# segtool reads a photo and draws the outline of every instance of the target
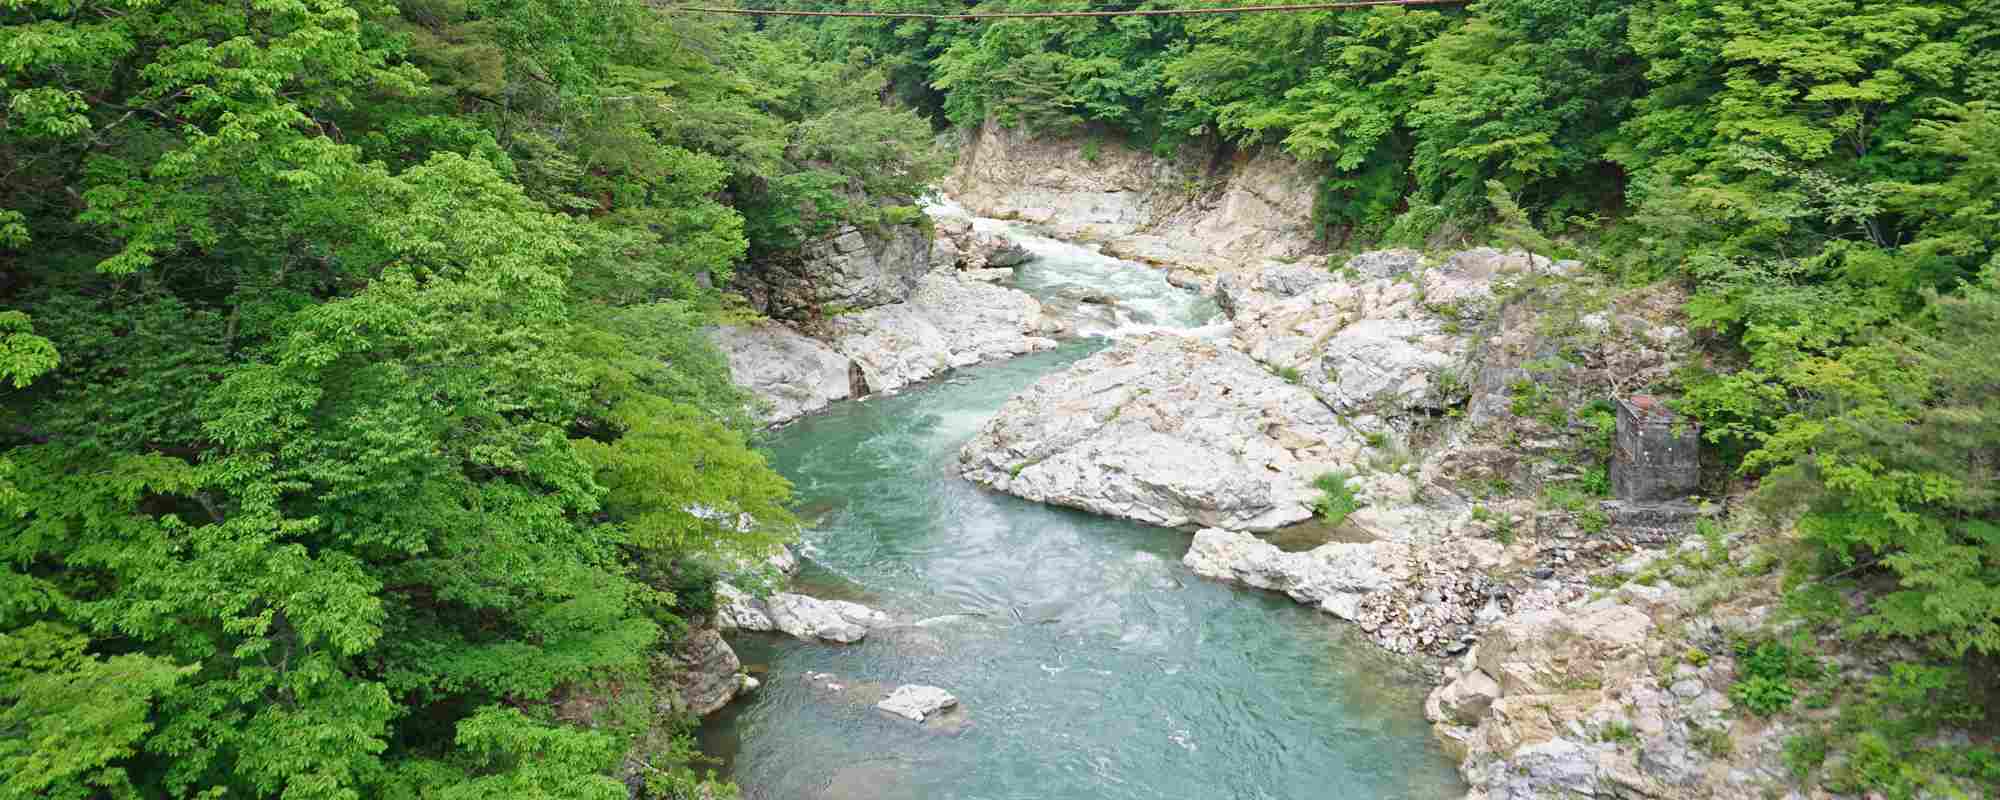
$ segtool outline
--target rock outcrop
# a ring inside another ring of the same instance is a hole
[[[976,482],[1029,499],[1165,526],[1196,524],[1240,530],[1268,530],[1309,519],[1315,492],[1307,485],[1316,475],[1351,461],[1359,447],[1358,438],[1308,392],[1271,374],[1241,353],[1207,341],[1164,334],[1134,336],[1042,380],[1009,401],[960,451],[961,473]]]
[[[853,360],[866,392],[894,391],[954,368],[1056,347],[1056,342],[1045,335],[1059,331],[1059,324],[1044,316],[1039,302],[1021,291],[935,273],[924,277],[909,302],[881,306],[831,319],[831,346]]]
[[[1736,600],[1704,612],[1689,591],[1670,585],[1629,584],[1557,607],[1518,612],[1496,622],[1474,648],[1445,670],[1444,682],[1428,696],[1426,711],[1441,742],[1461,758],[1461,772],[1476,798],[1518,800],[1546,797],[1723,798],[1773,796],[1771,789],[1786,782],[1781,752],[1789,731],[1781,721],[1743,721],[1727,692],[1736,668],[1726,633],[1752,629],[1776,595],[1774,582],[1737,588]],[[1629,575],[1675,559],[1644,551],[1615,573]],[[1681,552],[1696,553],[1704,546],[1696,540]]]
[[[824,239],[806,243],[795,257],[777,258],[747,266],[735,277],[735,287],[760,311],[773,318],[804,321],[823,315],[905,301],[916,288],[919,279],[931,269],[931,236],[919,225],[895,225],[863,229],[847,225]]]
[[[1236,344],[1255,359],[1274,368],[1294,375],[1342,415],[1387,417],[1414,412],[1434,412],[1466,401],[1471,387],[1474,336],[1495,307],[1494,282],[1528,277],[1527,257],[1480,249],[1454,254],[1439,265],[1426,267],[1422,256],[1409,250],[1368,253],[1350,260],[1340,275],[1320,279],[1282,265],[1218,281],[1218,294],[1232,311]]]
[[[885,613],[851,601],[820,599],[793,593],[777,593],[761,600],[723,581],[715,585],[717,626],[723,630],[776,631],[807,641],[818,640],[843,644],[861,641],[870,630],[891,625],[895,622]]]
[[[1358,620],[1362,595],[1384,591],[1409,577],[1409,547],[1385,542],[1353,543],[1329,543],[1305,552],[1282,552],[1279,548],[1249,534],[1211,528],[1198,531],[1182,563],[1200,576],[1284,593],[1298,601],[1351,621]]]
[[[1107,255],[1212,274],[1264,259],[1294,260],[1319,250],[1311,214],[1316,186],[1310,172],[1274,150],[1199,154],[1190,152],[1179,158],[1162,158],[1112,141],[1040,137],[990,121],[961,143],[959,162],[944,184],[954,198],[979,215],[1025,221],[1045,227],[1061,238],[1103,241]]]
[[[842,314],[809,328],[823,337],[807,336],[799,326],[776,322],[714,327],[708,334],[729,361],[735,381],[764,403],[763,422],[776,425],[822,409],[832,402],[905,387],[950,369],[1055,347],[1048,335],[1061,331],[1061,324],[1043,314],[1040,303],[1021,291],[943,274],[921,276],[907,300]]]
[[[1488,572],[1506,560],[1501,545],[1487,540],[1470,540],[1428,545],[1383,541],[1325,544],[1304,552],[1286,552],[1247,533],[1205,528],[1196,535],[1182,563],[1199,576],[1284,593],[1302,603],[1354,623],[1389,651],[1405,654],[1461,652],[1472,644],[1472,625],[1483,611],[1497,617]]]
[[[856,396],[861,374],[850,359],[819,340],[805,336],[789,326],[774,321],[748,325],[717,326],[708,330],[709,339],[724,353],[736,383],[766,405],[761,419],[769,423],[782,423],[826,408],[830,403]]]
[[[698,627],[691,630],[688,636],[677,643],[670,656],[674,664],[673,685],[678,695],[680,706],[696,716],[705,716],[723,707],[748,686],[752,680],[742,672],[742,666],[737,656],[715,628]]]
[[[956,269],[974,273],[996,270],[1007,270],[1033,260],[1035,256],[1021,244],[1003,232],[976,230],[974,220],[957,211],[934,208],[929,210],[938,235],[931,253],[931,264],[934,269]]]

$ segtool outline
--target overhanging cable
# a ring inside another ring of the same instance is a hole
[[[1355,0],[1351,2],[1226,7],[1103,11],[994,12],[961,14],[902,12],[774,10],[692,6],[660,6],[661,10],[676,13],[696,13],[762,16],[882,18],[933,20],[972,20],[1141,16],[1158,16],[1321,11],[1400,6],[1457,6],[1470,4],[1474,0]]]

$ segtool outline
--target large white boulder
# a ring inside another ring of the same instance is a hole
[[[1039,303],[1024,292],[945,274],[925,275],[908,302],[891,304],[833,318],[831,326],[833,347],[853,360],[869,392],[894,391],[951,369],[1055,347],[1057,343],[1043,335],[1057,330],[1060,326],[1045,316]]]
[[[1182,563],[1202,577],[1285,593],[1296,600],[1348,620],[1356,620],[1362,596],[1389,589],[1409,577],[1409,547],[1388,542],[1329,543],[1305,552],[1286,552],[1247,533],[1211,528],[1198,531]]]
[[[1305,389],[1286,382],[1239,352],[1206,341],[1163,333],[1131,337],[1040,381],[1007,402],[960,451],[960,468],[967,479],[1025,498],[1163,526],[1202,525],[1244,530],[1269,530],[1310,519],[1317,492],[1308,485],[1314,477],[1353,461],[1359,450],[1358,437]]]
[[[734,381],[762,402],[762,421],[776,425],[825,408],[832,402],[850,398],[854,385],[853,361],[822,342],[776,322],[765,322],[756,324],[720,326],[708,329],[708,338],[721,350],[730,366]]]
[[[843,600],[824,600],[794,593],[777,593],[761,600],[725,582],[718,582],[715,587],[717,628],[724,630],[776,631],[804,640],[821,640],[839,643],[851,643],[863,639],[870,630],[891,625],[894,621],[885,613],[861,604]]]

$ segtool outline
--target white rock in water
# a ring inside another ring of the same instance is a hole
[[[877,704],[877,708],[920,723],[929,715],[942,709],[955,706],[958,702],[954,696],[939,687],[912,684],[899,686]]]
[[[934,273],[923,278],[908,302],[881,306],[832,318],[833,347],[853,360],[869,392],[892,392],[952,368],[1053,348],[1056,343],[1040,335],[1057,331],[1061,325],[1045,317],[1040,303],[1022,291]]]
[[[717,627],[722,630],[770,631],[775,629],[775,625],[762,601],[726,582],[718,581],[715,585]]]
[[[852,643],[865,637],[869,629],[889,625],[893,621],[884,613],[853,602],[837,600],[823,600],[799,594],[778,593],[764,603],[776,630],[801,639],[819,639],[841,643]]]
[[[1388,589],[1409,577],[1408,547],[1388,542],[1328,543],[1309,551],[1288,553],[1247,533],[1211,528],[1199,531],[1182,563],[1203,577],[1286,593],[1296,600],[1345,619],[1355,620],[1362,596]]]
[[[833,349],[780,323],[768,323],[710,328],[707,337],[725,354],[735,382],[766,404],[761,420],[767,423],[782,423],[825,408],[832,402],[849,398],[853,389],[851,360]]]

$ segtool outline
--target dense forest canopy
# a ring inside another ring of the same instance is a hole
[[[880,104],[870,66],[749,32],[743,24],[662,17],[629,2],[149,2],[27,1],[0,11],[0,552],[0,795],[11,797],[165,796],[408,797],[624,796],[621,774],[666,795],[694,786],[681,726],[651,696],[661,648],[705,605],[712,571],[791,535],[787,486],[752,447],[749,415],[724,362],[698,333],[745,253],[780,251],[831,227],[881,215],[869,198],[915,196],[943,164],[922,118]]]
[[[660,651],[705,607],[713,571],[790,535],[787,486],[759,457],[744,398],[699,330],[723,314],[731,271],[845,224],[895,224],[946,165],[932,132],[994,121],[1050,134],[1113,138],[1169,156],[1186,148],[1279,148],[1320,177],[1316,218],[1334,244],[1453,242],[1482,235],[1498,196],[1565,247],[1624,280],[1683,283],[1713,358],[1681,378],[1682,409],[1701,419],[1726,468],[1798,509],[1800,611],[1908,653],[1889,678],[1851,691],[1826,747],[1845,754],[1829,785],[1907,798],[1963,778],[2000,783],[2000,756],[1930,740],[1938,725],[1991,719],[1990,668],[2000,643],[2000,222],[2000,8],[1985,0],[1483,0],[1463,9],[991,22],[719,19],[656,13],[631,0],[259,0],[14,0],[0,6],[0,586],[0,784],[6,796],[617,797],[629,777],[657,796],[686,795],[698,783],[682,721],[652,697]],[[1082,0],[989,0],[973,10],[1086,8]],[[1840,592],[1875,577],[1867,603],[1851,614]],[[873,9],[938,11],[935,0],[880,0]]]

